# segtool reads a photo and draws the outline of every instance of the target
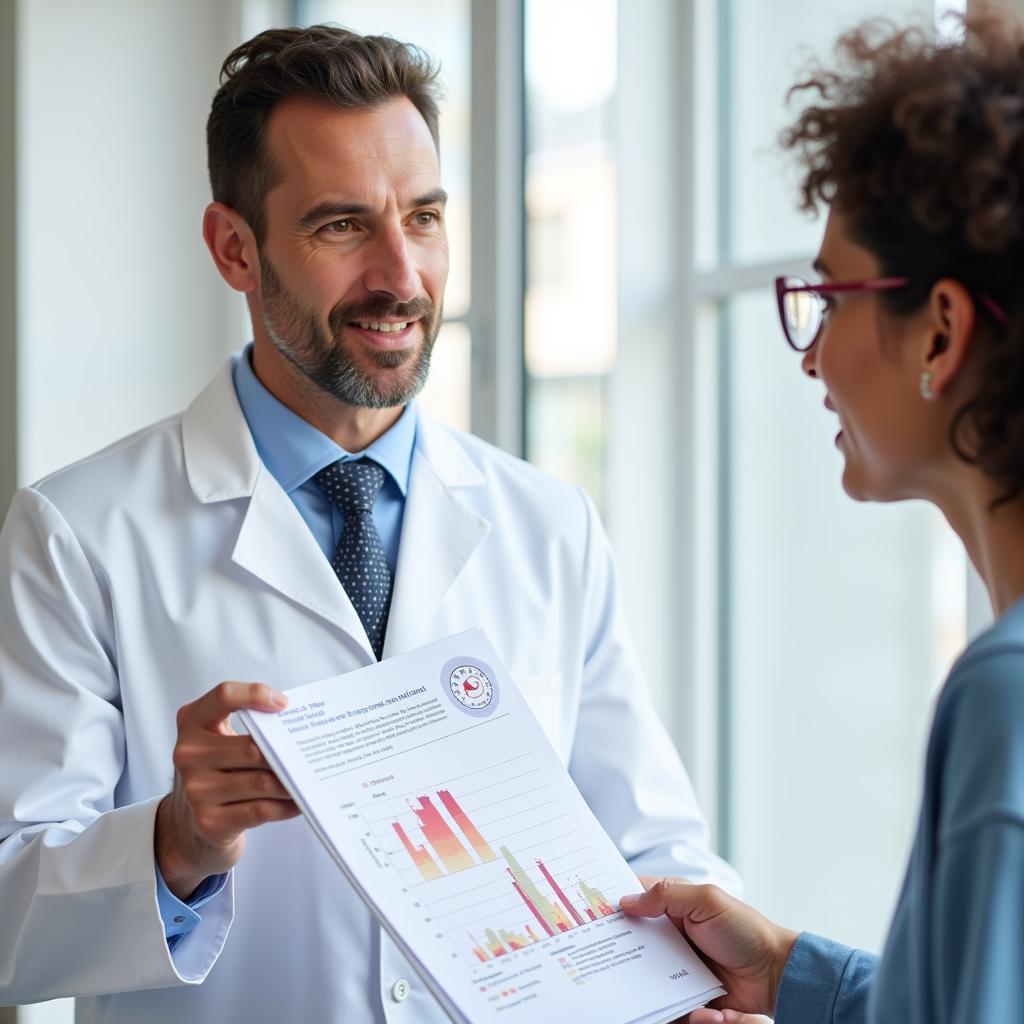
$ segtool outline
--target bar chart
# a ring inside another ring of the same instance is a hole
[[[602,891],[596,861],[566,820],[540,770],[531,767],[530,755],[524,754],[465,776],[437,782],[360,808],[369,831],[401,878],[464,957],[471,962],[487,962],[616,914],[617,910]]]
[[[333,874],[328,863],[302,858],[293,868],[314,873],[323,904],[308,911],[333,915],[355,894],[367,906],[356,922],[377,953],[404,973],[403,955],[424,984],[405,1012],[421,1018],[427,990],[452,1021],[512,1024],[588,1019],[597,1024],[675,1019],[722,991],[670,920],[636,921],[616,909],[621,894],[637,890],[637,877],[614,844],[622,823],[612,813],[608,833],[588,805],[616,807],[615,791],[598,792],[600,773],[579,788],[565,767],[570,751],[554,748],[513,680],[494,670],[498,657],[481,630],[467,630],[443,641],[383,660],[376,665],[291,689],[288,715],[246,711],[243,720],[267,761],[297,802],[309,826],[341,872]],[[450,697],[452,675],[490,665],[494,692],[502,699],[489,715]]]
[[[441,789],[436,793],[440,802],[480,860],[474,860],[469,851],[434,804],[430,796],[423,795],[418,798],[418,806],[410,803],[410,807],[417,819],[424,838],[434,852],[436,859],[422,846],[415,846],[400,821],[392,821],[392,827],[406,850],[412,858],[425,881],[440,877],[442,873],[450,874],[473,866],[477,863],[494,860],[496,856],[449,790]]]

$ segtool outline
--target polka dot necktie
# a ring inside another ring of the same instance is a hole
[[[381,659],[391,597],[392,579],[379,534],[372,517],[372,507],[385,479],[383,468],[367,458],[356,461],[337,461],[317,473],[314,478],[332,503],[343,513],[344,525],[331,564],[362,622],[377,659]]]

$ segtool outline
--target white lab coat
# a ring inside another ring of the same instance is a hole
[[[169,954],[156,902],[152,832],[156,804],[170,786],[176,710],[224,679],[261,680],[283,689],[368,665],[375,660],[355,612],[296,508],[258,458],[226,367],[188,409],[16,494],[0,540],[0,1005],[77,994],[79,1020],[140,1023],[439,1021],[444,1016],[410,967],[376,925],[301,819],[255,829],[226,889],[202,909],[202,922]],[[650,704],[623,620],[608,545],[594,509],[583,493],[473,438],[420,417],[384,656],[472,627],[484,627],[605,829],[638,870],[715,879],[735,889],[733,871],[712,855],[690,783]],[[391,992],[399,978],[411,981],[411,995],[397,1000]]]

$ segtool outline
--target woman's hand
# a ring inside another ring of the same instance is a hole
[[[774,924],[752,908],[712,885],[693,885],[681,879],[641,879],[647,890],[644,894],[622,897],[620,908],[631,916],[650,917],[667,916],[702,955],[719,978],[728,994],[711,1005],[751,1014],[773,1014],[781,976],[798,934]],[[702,1017],[690,1017],[697,1024],[703,1019],[704,1024],[724,1020],[718,1013]]]
[[[718,1010],[704,1008],[693,1012],[685,1018],[687,1024],[772,1024],[769,1018],[760,1015],[748,1014],[728,1009]]]

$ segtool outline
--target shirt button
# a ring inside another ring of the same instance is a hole
[[[395,982],[391,988],[391,996],[394,1001],[399,1003],[405,1001],[410,994],[411,988],[409,982],[405,979],[400,978]]]
[[[174,922],[179,924],[185,922],[186,918],[182,915],[174,916]]]

